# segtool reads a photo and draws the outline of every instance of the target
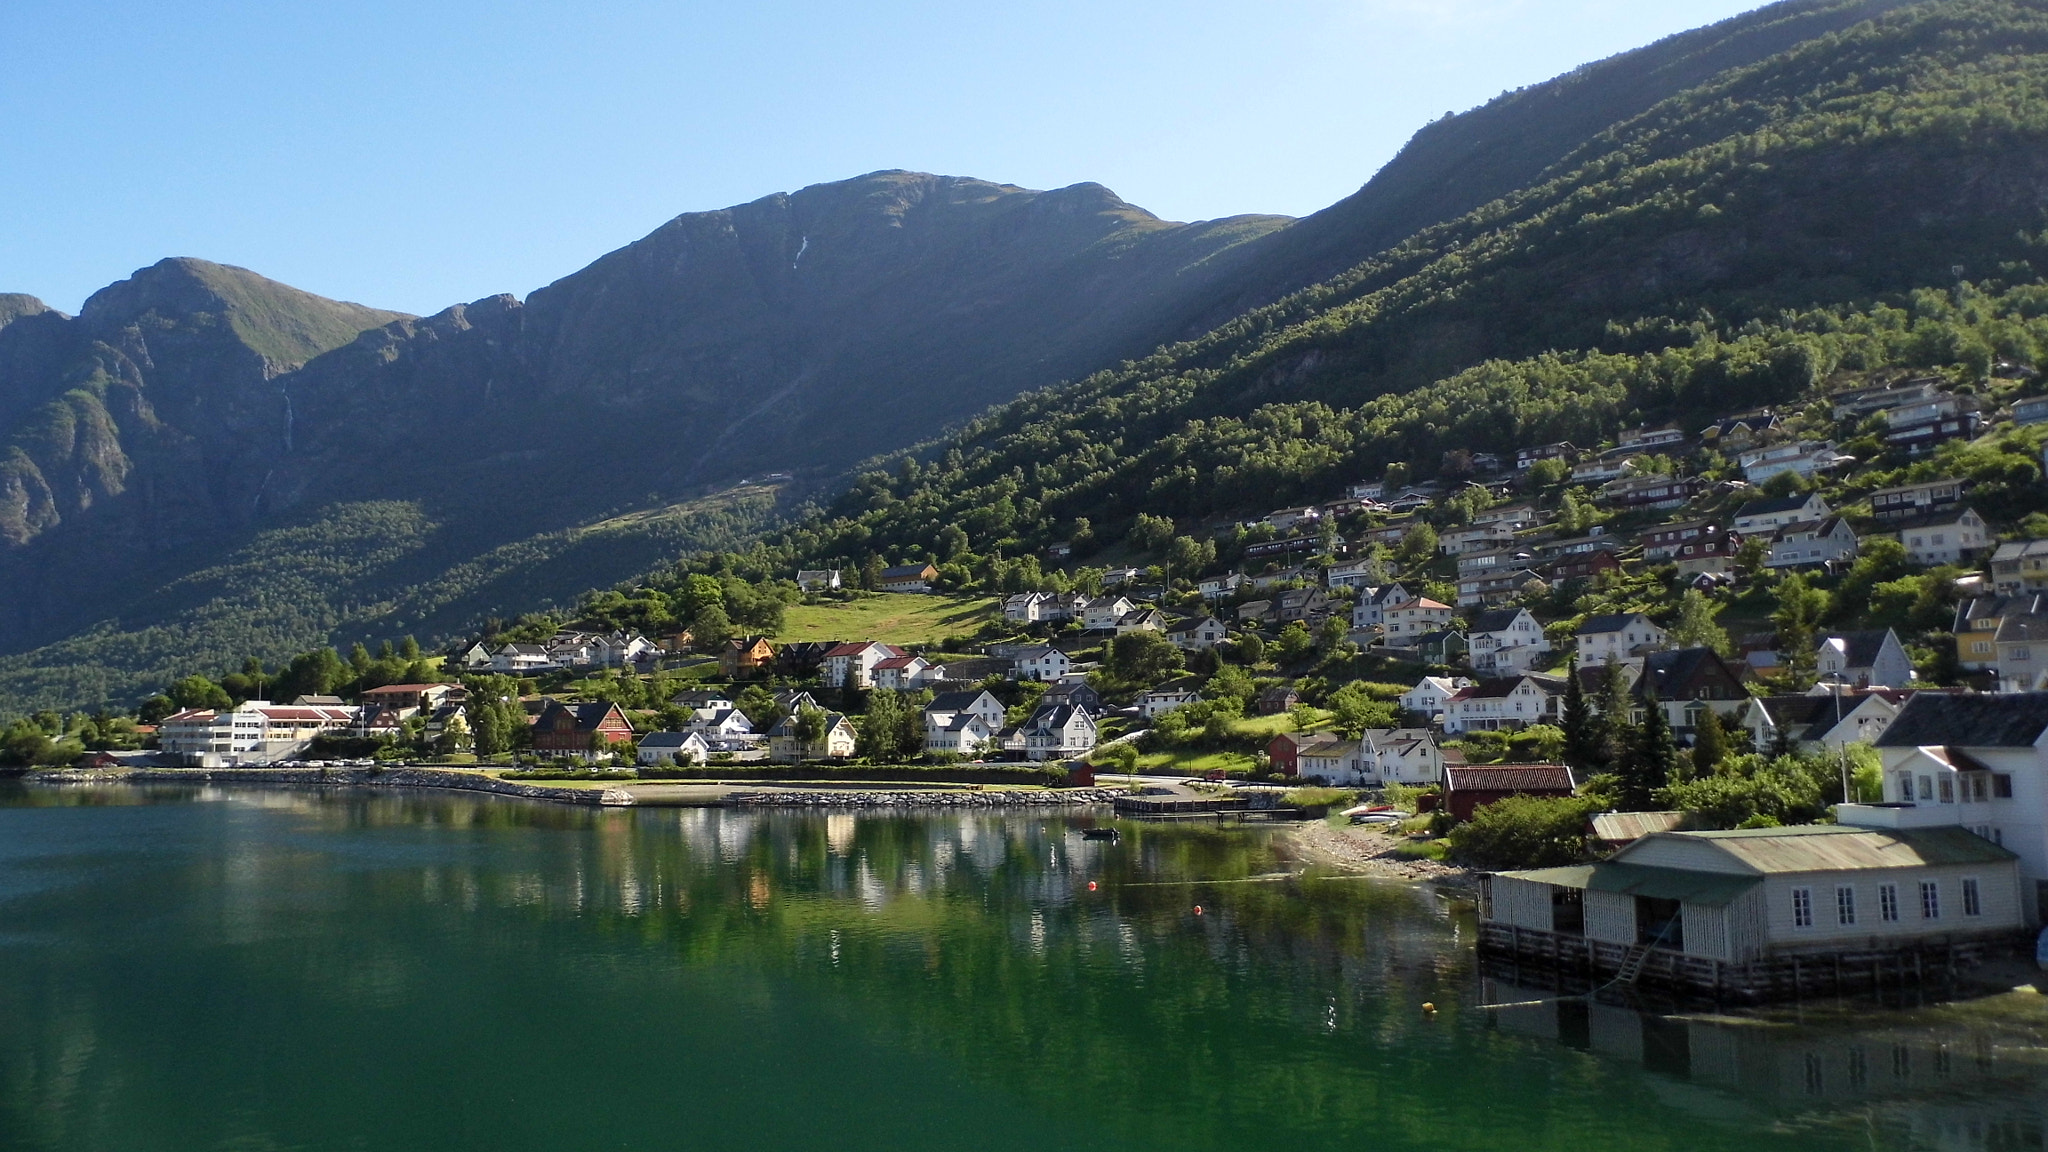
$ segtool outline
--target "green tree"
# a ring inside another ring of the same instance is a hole
[[[1287,624],[1278,635],[1275,646],[1277,660],[1283,664],[1297,661],[1306,657],[1313,649],[1313,640],[1307,628],[1299,621]]]
[[[234,707],[234,702],[224,688],[202,675],[196,674],[174,682],[165,692],[180,709],[210,708],[223,709]]]
[[[1135,631],[1114,638],[1109,645],[1109,670],[1117,679],[1130,684],[1151,684],[1181,672],[1185,656],[1159,632]]]
[[[1246,632],[1235,644],[1236,655],[1245,666],[1256,666],[1263,658],[1266,646],[1262,637],[1255,633]]]
[[[1469,867],[1490,870],[1506,870],[1556,866],[1575,863],[1585,856],[1588,819],[1599,805],[1584,798],[1511,796],[1477,808],[1472,819],[1453,828],[1448,837],[1451,856]]]
[[[1703,710],[1695,731],[1695,740],[1691,755],[1694,777],[1711,775],[1728,754],[1728,742],[1719,716],[1711,707]]]
[[[818,752],[829,730],[828,715],[823,710],[806,705],[798,708],[791,722],[791,730],[800,748],[800,755],[813,755]]]
[[[1605,771],[1605,735],[1600,719],[1595,716],[1585,696],[1577,661],[1574,657],[1567,671],[1561,727],[1565,736],[1562,754],[1565,761],[1581,779]]]
[[[1328,704],[1335,717],[1335,729],[1348,738],[1357,738],[1364,730],[1394,727],[1395,705],[1375,699],[1363,683],[1354,681],[1341,687],[1329,697]]]
[[[1688,589],[1680,599],[1677,618],[1668,631],[1670,642],[1677,648],[1709,648],[1724,656],[1732,654],[1733,649],[1726,631],[1716,621],[1722,607],[1696,589]]]
[[[725,645],[734,635],[734,628],[724,607],[718,603],[710,603],[698,611],[690,626],[695,646],[701,651],[715,651]]]
[[[1812,587],[1803,575],[1794,573],[1780,581],[1775,591],[1776,607],[1770,618],[1777,631],[1778,650],[1784,660],[1785,676],[1793,688],[1800,689],[1812,684],[1817,654],[1818,627],[1828,612],[1830,598],[1825,590]]]
[[[1617,773],[1620,790],[1618,805],[1624,811],[1650,810],[1657,801],[1657,793],[1674,781],[1679,753],[1662,704],[1653,693],[1646,698],[1645,718],[1637,728],[1635,744],[1625,752],[1617,763]]]

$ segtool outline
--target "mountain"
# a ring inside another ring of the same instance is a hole
[[[1900,7],[1716,75],[1588,136],[1533,183],[1412,235],[1344,272],[1131,365],[1015,401],[905,461],[884,461],[823,515],[783,539],[787,554],[808,559],[947,551],[947,526],[964,526],[970,552],[1017,554],[1066,535],[1081,518],[1112,539],[1144,512],[1199,523],[1319,497],[1402,460],[1431,475],[1445,450],[1499,451],[1565,437],[1590,444],[1645,416],[1685,418],[1796,397],[1827,372],[1899,366],[1980,371],[1990,355],[2040,362],[2025,285],[2036,284],[2048,190],[2048,16],[2040,4],[1954,0]],[[1966,296],[1996,293],[1999,311],[1976,318]]]
[[[19,705],[129,697],[170,673],[242,652],[273,656],[328,639],[416,630],[427,636],[643,571],[689,548],[721,543],[774,508],[774,493],[757,487],[719,494],[748,476],[785,472],[814,485],[863,457],[911,443],[1000,401],[1149,348],[1132,316],[1173,306],[1226,272],[1232,248],[1290,223],[1270,215],[1184,225],[1160,220],[1093,183],[1043,193],[979,180],[890,171],[683,217],[522,300],[495,296],[419,318],[321,299],[244,271],[194,260],[166,260],[94,295],[75,319],[7,296],[0,341],[0,698]]]
[[[678,220],[525,299],[495,296],[424,318],[365,318],[359,335],[293,363],[350,324],[322,307],[236,304],[222,288],[188,305],[150,269],[74,319],[22,305],[0,332],[0,539],[0,695],[10,706],[130,698],[171,674],[358,636],[454,636],[484,617],[559,604],[703,549],[751,548],[763,571],[821,558],[1018,555],[1090,522],[1108,539],[1148,512],[1190,525],[1317,495],[1403,459],[1430,473],[1446,449],[1500,449],[1559,436],[1596,440],[1627,420],[1787,398],[1836,369],[2035,352],[2025,295],[2048,221],[2048,21],[2040,4],[1998,0],[1784,3],[1606,61],[1429,126],[1355,196],[1299,224],[1264,216],[1180,226],[1156,219],[1093,184],[1042,193],[978,181],[889,171]],[[1998,301],[1982,324],[1956,318],[1980,289]],[[847,467],[880,453],[852,484],[834,489]],[[960,431],[891,455],[955,421]]]

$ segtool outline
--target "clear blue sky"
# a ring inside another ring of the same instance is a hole
[[[0,233],[0,290],[31,292],[71,312],[95,289],[167,254],[236,263],[318,293],[421,313],[502,290],[525,294],[676,216],[884,168],[919,169],[1047,188],[1093,179],[1168,219],[1201,219],[1243,212],[1309,213],[1355,190],[1426,121],[1585,63],[1756,6],[1753,0],[1188,0],[971,2],[926,0],[546,3],[539,0],[351,0],[70,0],[9,5],[0,50],[0,193],[10,210]]]

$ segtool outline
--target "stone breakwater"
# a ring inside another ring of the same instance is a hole
[[[727,802],[736,807],[779,806],[794,807],[873,808],[1002,808],[1090,806],[1109,804],[1118,792],[1106,789],[1073,789],[1056,791],[1034,792],[839,791],[827,792],[793,791],[736,793]]]
[[[27,778],[34,783],[82,783],[272,785],[328,787],[428,788],[486,793],[577,805],[598,806],[601,793],[598,789],[555,788],[505,781],[481,774],[421,768],[396,767],[385,769],[317,769],[251,768],[229,769],[140,769],[117,771],[58,771],[33,773]]]

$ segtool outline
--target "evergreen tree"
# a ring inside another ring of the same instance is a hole
[[[1655,793],[1671,783],[1679,753],[1661,703],[1653,692],[1646,698],[1646,718],[1637,729],[1632,746],[1628,747],[1619,761],[1620,809],[1627,811],[1641,811],[1655,807]]]
[[[1632,743],[1635,728],[1632,717],[1633,705],[1621,666],[1611,654],[1603,664],[1599,710],[1599,728],[1600,746],[1597,767],[1604,770],[1615,766]]]
[[[1713,774],[1716,768],[1728,754],[1728,742],[1719,716],[1712,708],[1703,711],[1696,729],[1694,746],[1691,755],[1694,777],[1705,777]]]
[[[1599,721],[1593,714],[1584,693],[1577,661],[1574,657],[1568,669],[1562,723],[1565,734],[1564,759],[1582,777],[1596,773],[1601,767],[1602,735]]]

